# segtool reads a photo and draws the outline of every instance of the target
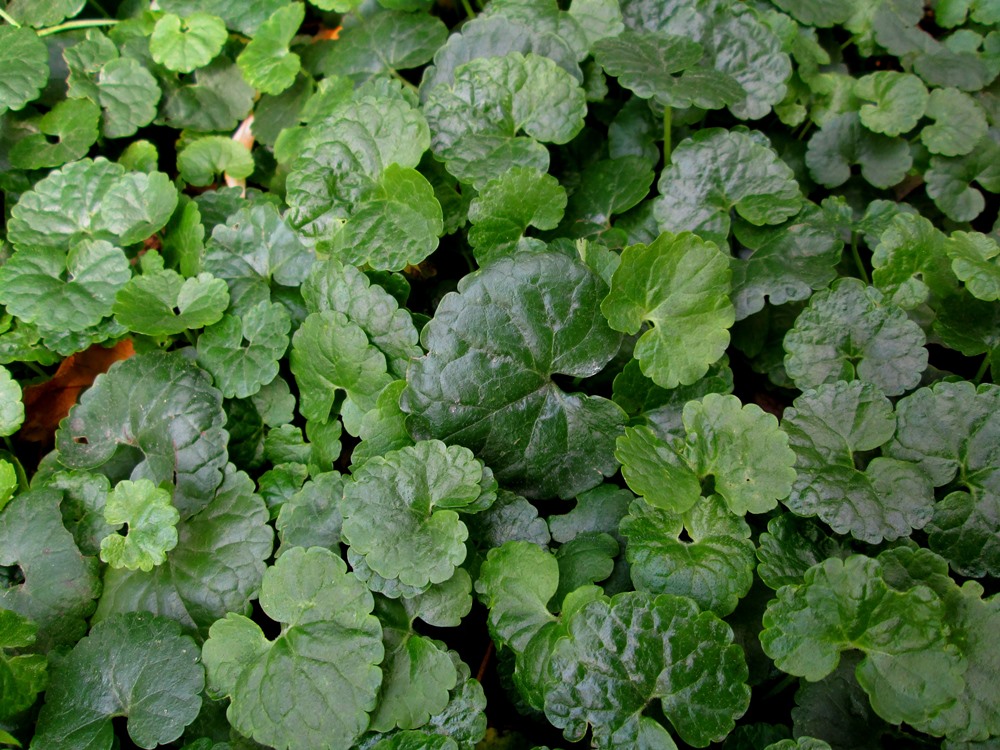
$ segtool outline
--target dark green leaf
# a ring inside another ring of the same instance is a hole
[[[48,55],[44,44],[32,30],[5,25],[0,28],[0,67],[5,71],[0,86],[0,116],[8,110],[18,111],[39,95],[49,78]]]
[[[830,188],[840,186],[851,177],[851,165],[859,165],[862,177],[869,183],[878,188],[888,188],[902,181],[912,164],[909,146],[904,140],[873,133],[864,128],[857,113],[845,113],[828,120],[809,141],[806,159],[810,174],[818,183]]]

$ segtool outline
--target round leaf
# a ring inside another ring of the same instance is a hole
[[[0,29],[0,69],[4,69],[4,75],[0,83],[0,116],[8,110],[17,111],[39,96],[49,77],[48,54],[44,43],[29,29],[3,25]]]
[[[154,60],[169,69],[181,73],[189,73],[208,64],[221,50],[228,36],[225,23],[219,17],[203,12],[196,12],[183,19],[172,13],[168,13],[159,18],[154,27],[149,43],[149,50]]]
[[[864,76],[857,81],[854,88],[854,95],[863,100],[873,101],[873,104],[865,104],[860,108],[859,115],[862,124],[871,131],[889,136],[896,136],[909,131],[915,127],[927,108],[929,96],[926,88],[919,78],[911,74],[892,71],[881,71]]]
[[[141,479],[134,482],[123,480],[108,494],[104,509],[105,519],[110,526],[128,525],[127,535],[112,533],[103,539],[100,546],[100,558],[115,568],[149,571],[166,560],[166,553],[177,545],[178,537],[176,527],[180,515],[171,503],[170,493],[157,487],[149,480]]]

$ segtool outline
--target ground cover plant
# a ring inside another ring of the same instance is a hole
[[[992,0],[464,0],[9,0],[0,3],[0,305],[0,703],[0,746],[69,750],[139,747],[409,750],[494,748],[983,749],[1000,747],[1000,387],[1000,252],[995,193],[1000,191],[1000,6]]]

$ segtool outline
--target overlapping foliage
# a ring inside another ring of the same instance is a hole
[[[0,0],[0,430],[8,449],[0,453],[0,746],[61,750],[137,747],[404,750],[563,746],[654,750],[714,746],[765,750],[900,747],[985,750],[1000,743],[1000,593],[1000,238],[994,194],[1000,189],[1000,11],[993,0],[490,0],[157,0]],[[70,357],[116,345],[115,364],[91,382]]]

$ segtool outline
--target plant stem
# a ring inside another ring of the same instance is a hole
[[[786,675],[782,680],[775,685],[765,694],[764,698],[765,700],[773,697],[779,694],[792,684],[796,682],[798,678],[792,675]]]
[[[990,355],[988,352],[984,357],[978,370],[973,380],[976,385],[979,385],[982,381],[986,373],[990,366]]]
[[[13,18],[4,11],[5,10],[0,9],[0,18],[6,21],[14,27],[19,28],[20,24]]]
[[[392,68],[391,74],[399,81],[414,92],[419,92],[419,87],[404,78],[399,72]]]
[[[47,373],[36,364],[30,361],[26,361],[22,363],[41,377],[47,379],[51,376]]]
[[[465,12],[468,18],[472,18],[476,15],[470,4],[469,0],[461,0],[462,5]]]
[[[672,109],[669,107],[665,107],[663,117],[663,155],[664,167],[668,166],[671,160],[672,146]]]
[[[106,26],[113,26],[120,22],[115,19],[82,19],[70,21],[37,31],[37,36],[42,37],[70,30]]]
[[[866,269],[858,251],[858,233],[852,233],[851,244],[851,250],[854,261],[861,278],[867,286],[871,283]]]

